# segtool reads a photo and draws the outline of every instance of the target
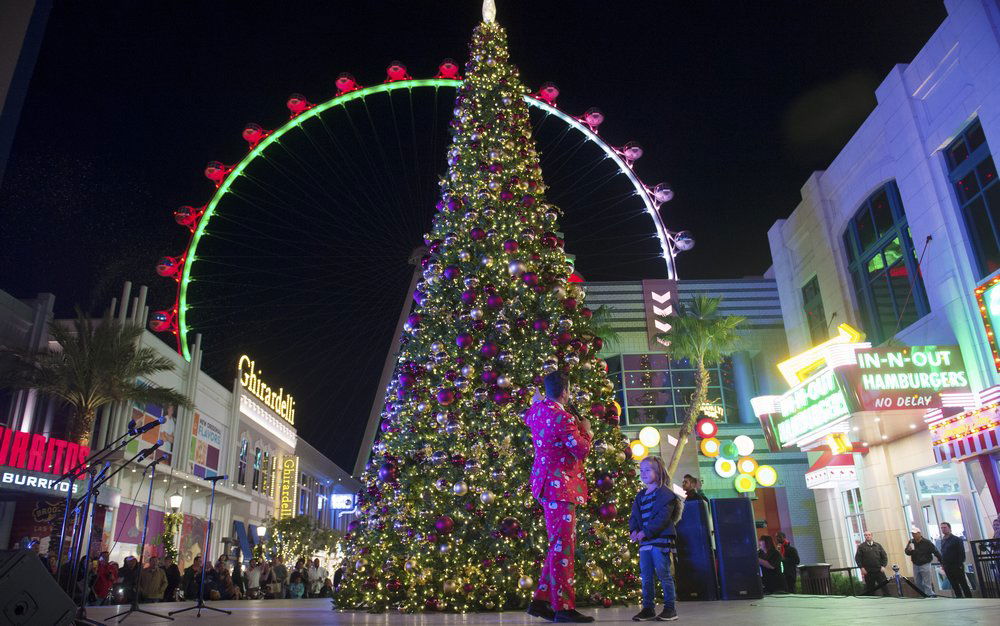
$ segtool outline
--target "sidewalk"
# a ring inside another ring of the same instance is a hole
[[[926,599],[868,598],[790,595],[766,598],[762,600],[717,602],[683,602],[678,604],[679,624],[723,626],[755,625],[808,626],[874,624],[904,624],[908,626],[927,626],[991,624],[1000,623],[1000,600],[982,599],[958,600],[946,598]],[[331,612],[329,599],[266,600],[209,603],[214,607],[233,610],[231,617],[206,610],[199,620],[193,610],[177,616],[174,623],[139,614],[130,615],[124,624],[197,624],[240,626],[251,624],[282,626],[317,624],[409,625],[414,626],[504,624],[546,624],[521,612],[458,614],[371,614],[351,611]],[[595,615],[599,623],[630,623],[637,607],[608,609],[583,609],[585,613]],[[100,607],[88,609],[88,617],[100,621],[127,608]],[[145,609],[160,613],[191,606],[191,602],[142,605]]]

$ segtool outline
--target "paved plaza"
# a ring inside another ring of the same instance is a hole
[[[770,597],[761,600],[720,602],[687,602],[678,604],[679,624],[788,626],[809,625],[904,624],[908,626],[963,624],[1000,624],[1000,600],[981,599],[961,600],[946,598],[921,599],[869,598],[791,595]],[[207,611],[198,619],[193,611],[176,616],[176,624],[190,623],[238,626],[249,624],[266,624],[270,626],[321,624],[419,625],[540,624],[546,623],[520,612],[495,613],[402,615],[397,613],[371,614],[349,611],[331,612],[329,599],[220,602],[210,605],[233,610],[231,617]],[[584,611],[596,616],[599,623],[630,623],[636,608],[617,608]],[[126,619],[125,624],[164,624],[168,621],[135,613]],[[100,607],[89,610],[89,617],[101,621],[125,608]],[[160,613],[191,605],[187,603],[167,603],[141,606]]]

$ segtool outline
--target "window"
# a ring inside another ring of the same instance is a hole
[[[852,561],[858,545],[864,541],[864,533],[867,529],[860,488],[854,488],[841,492],[842,504],[844,508],[847,548]]]
[[[255,450],[255,454],[253,464],[253,477],[252,488],[254,491],[258,491],[260,486],[260,477],[261,469],[262,451],[258,446]]]
[[[997,171],[980,122],[976,120],[965,129],[949,146],[945,151],[950,180],[974,250],[980,278],[1000,270],[1000,185],[997,185]]]
[[[828,327],[818,282],[818,278],[814,276],[802,289],[803,309],[806,317],[812,343],[817,345],[828,339]]]
[[[679,424],[686,416],[691,396],[694,391],[696,371],[687,360],[671,360],[668,355],[652,353],[625,355],[609,358],[609,378],[615,385],[615,395],[623,410],[623,422],[628,425],[667,424]],[[718,414],[712,416],[720,421],[733,423],[738,422],[738,409],[731,361],[727,356],[721,364],[708,366],[709,379],[708,402]]]
[[[862,324],[872,343],[877,344],[890,338],[929,312],[924,286],[917,265],[917,259],[896,184],[890,182],[867,199],[850,222],[843,236],[860,311]]]
[[[262,475],[261,484],[261,493],[265,495],[270,495],[270,478],[271,474],[270,469],[270,459],[268,451],[264,451],[261,466]]]
[[[248,441],[245,437],[241,442],[240,452],[238,464],[238,482],[241,486],[246,484],[247,455],[248,453]]]

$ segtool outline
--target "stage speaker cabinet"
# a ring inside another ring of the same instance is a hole
[[[8,625],[60,625],[73,623],[76,608],[67,594],[59,587],[54,578],[44,567],[36,553],[25,550],[0,551],[0,623]]]
[[[744,498],[711,499],[712,514],[714,525],[721,597],[723,600],[746,599],[758,599],[763,597],[763,591],[758,558],[758,546],[751,500]]]
[[[715,563],[711,545],[711,528],[709,523],[708,504],[705,500],[696,499],[685,501],[682,519],[676,524],[677,536],[676,541],[677,551],[675,579],[677,599],[682,600],[698,600],[709,601],[718,599],[718,593]]]

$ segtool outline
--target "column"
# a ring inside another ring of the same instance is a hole
[[[735,391],[737,397],[739,416],[739,422],[743,424],[757,424],[758,422],[750,402],[751,398],[757,395],[757,386],[754,379],[752,364],[747,351],[739,351],[731,354]]]

